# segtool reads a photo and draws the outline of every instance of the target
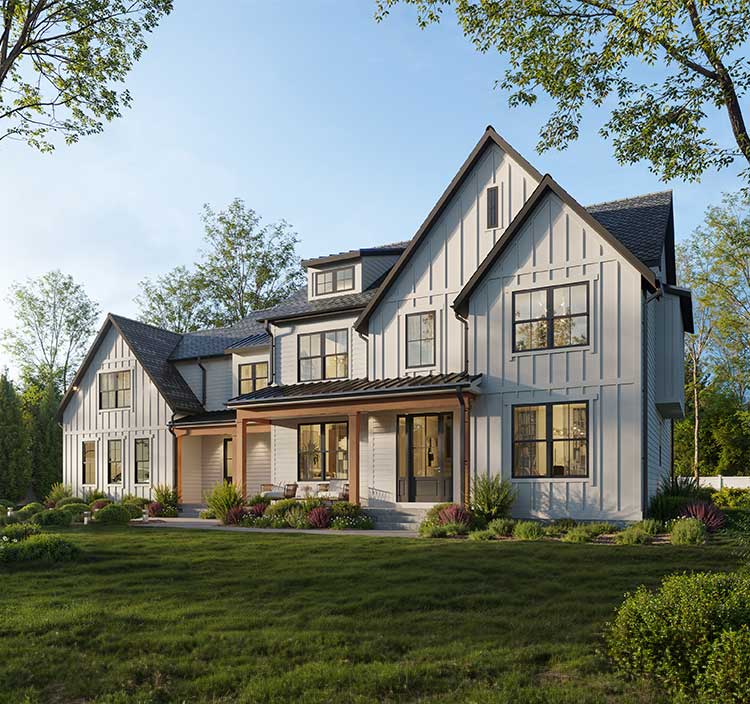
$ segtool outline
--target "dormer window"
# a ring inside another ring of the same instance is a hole
[[[354,266],[344,267],[315,273],[315,295],[322,295],[347,291],[354,288]]]

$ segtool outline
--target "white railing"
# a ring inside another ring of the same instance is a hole
[[[745,489],[750,488],[750,476],[725,476],[719,475],[717,476],[704,476],[700,477],[700,485],[712,487],[716,489],[720,489],[724,487],[739,488]]]

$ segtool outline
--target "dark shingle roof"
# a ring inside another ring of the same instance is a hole
[[[470,386],[480,379],[482,375],[471,375],[463,372],[459,373],[414,376],[375,380],[370,380],[361,378],[312,382],[267,387],[261,390],[235,397],[227,403],[231,405],[262,404],[298,400],[309,400],[318,398],[333,399],[337,397],[351,397],[368,395],[397,394],[428,392],[443,389],[453,389],[458,386]]]
[[[408,246],[409,240],[405,241],[386,244],[365,248],[354,249],[312,258],[302,261],[303,266],[313,266],[325,263],[356,258],[371,255],[384,255],[391,254],[398,255]]]
[[[659,264],[669,226],[672,209],[672,191],[666,191],[587,206],[586,210],[639,259],[648,266],[655,266]]]
[[[172,426],[177,427],[203,425],[221,424],[234,422],[236,418],[236,410],[228,410],[210,411],[191,415],[174,421]]]
[[[180,341],[181,335],[117,315],[110,314],[110,318],[126,341],[132,351],[170,407],[174,410],[195,411],[204,409],[183,377],[168,360],[170,354]]]

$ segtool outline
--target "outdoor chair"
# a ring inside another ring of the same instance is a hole
[[[316,495],[317,498],[320,498],[333,501],[337,501],[348,500],[349,488],[348,482],[341,480],[332,480],[327,483],[321,484]]]
[[[285,487],[272,484],[262,484],[260,493],[263,498],[271,499],[272,500],[285,498]]]

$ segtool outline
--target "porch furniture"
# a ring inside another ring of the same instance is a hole
[[[261,488],[261,497],[269,499],[281,499],[285,498],[285,487],[281,486],[277,486],[272,484],[262,484],[260,488]]]
[[[297,487],[298,487],[297,483],[290,483],[285,485],[284,490],[283,498],[288,499],[295,498],[297,491]]]
[[[348,500],[349,494],[349,483],[343,480],[332,480],[328,482],[320,484],[316,496],[318,498],[334,501]]]

